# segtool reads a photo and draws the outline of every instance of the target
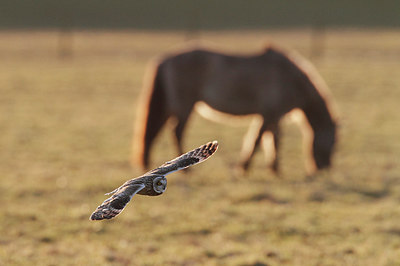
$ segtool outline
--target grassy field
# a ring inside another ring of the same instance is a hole
[[[218,152],[207,162],[192,168],[188,174],[178,172],[170,176],[167,191],[160,197],[137,196],[117,220],[94,222],[87,220],[92,211],[106,198],[103,194],[122,184],[125,180],[143,173],[141,169],[132,168],[129,163],[132,133],[138,100],[146,67],[153,58],[178,47],[191,38],[206,40],[224,51],[248,53],[258,51],[270,40],[296,50],[307,57],[312,56],[310,32],[306,30],[256,32],[204,32],[194,35],[176,32],[78,32],[73,34],[71,56],[59,56],[59,32],[0,32],[0,204],[0,265],[314,265],[400,265],[400,111],[400,35],[398,31],[375,30],[358,32],[354,30],[326,32],[322,52],[311,59],[331,89],[340,111],[340,140],[335,157],[333,169],[312,179],[306,178],[300,130],[289,122],[283,123],[282,156],[282,176],[276,177],[268,170],[262,153],[258,152],[248,176],[235,176],[231,169],[236,160],[246,128],[217,124],[194,114],[186,132],[185,149],[189,150],[215,138],[221,143]],[[157,140],[153,155],[153,166],[177,156],[172,144],[171,132],[165,129]]]

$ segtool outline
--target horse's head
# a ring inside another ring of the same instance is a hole
[[[316,130],[314,132],[313,151],[313,155],[315,162],[315,164],[318,170],[330,167],[331,165],[331,160],[335,145],[336,141],[336,125],[333,124],[332,126],[327,128]]]

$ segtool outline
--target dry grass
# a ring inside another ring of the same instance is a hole
[[[213,139],[219,139],[220,149],[212,159],[196,167],[188,174],[177,173],[170,177],[167,192],[160,197],[136,197],[120,217],[112,221],[92,222],[88,220],[90,213],[105,198],[104,194],[131,177],[143,173],[138,169],[132,169],[129,164],[132,129],[138,97],[147,63],[153,58],[182,44],[189,36],[181,33],[133,32],[74,32],[72,58],[58,58],[58,32],[0,32],[0,171],[1,175],[0,202],[4,205],[0,212],[0,265],[203,265],[400,265],[400,169],[398,165],[400,152],[400,113],[398,107],[400,96],[400,40],[398,31],[327,31],[322,57],[311,59],[330,87],[341,112],[340,142],[332,171],[320,174],[316,179],[309,180],[305,176],[299,131],[294,125],[285,123],[282,156],[283,174],[279,179],[266,170],[262,154],[258,154],[248,177],[234,177],[230,169],[237,158],[245,128],[236,128],[207,121],[195,114],[188,128],[185,146],[187,150]],[[306,56],[310,56],[310,34],[304,31],[234,32],[202,33],[195,37],[212,42],[221,49],[238,52],[258,51],[269,39],[295,49]],[[155,165],[175,156],[169,131],[163,131],[155,148]]]

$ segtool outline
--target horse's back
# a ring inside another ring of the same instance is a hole
[[[255,113],[268,115],[272,112],[281,115],[289,111],[301,103],[304,92],[297,85],[298,81],[304,77],[304,73],[282,52],[272,47],[260,54],[245,56],[230,55],[202,49],[196,49],[168,56],[161,63],[165,77],[169,97],[174,106],[186,104],[191,105],[197,101],[203,101],[212,107],[220,111],[236,115],[255,114]]]
[[[213,65],[213,58],[206,50],[193,50],[187,52],[169,55],[162,60],[159,66],[160,72],[163,78],[167,97],[171,109],[178,109],[183,106],[192,106],[198,99],[205,81],[207,80],[210,72],[209,68]],[[179,112],[179,110],[172,110],[174,113]]]

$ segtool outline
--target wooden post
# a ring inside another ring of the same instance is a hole
[[[312,26],[311,32],[310,45],[310,58],[313,59],[320,59],[324,57],[326,46],[326,28],[324,24],[322,23],[317,23]]]
[[[72,29],[68,28],[61,28],[58,35],[57,48],[57,53],[59,58],[64,59],[68,58],[72,58],[73,54],[73,34]]]

